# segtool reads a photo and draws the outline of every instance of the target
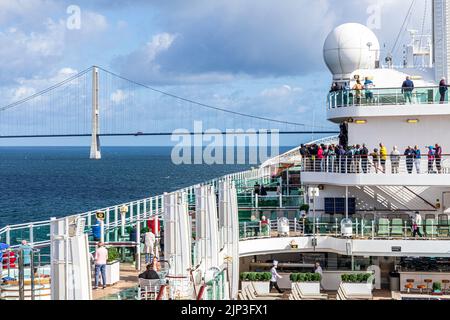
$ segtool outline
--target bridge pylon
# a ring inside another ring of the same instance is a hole
[[[101,159],[100,141],[99,134],[99,72],[98,68],[94,66],[92,73],[92,121],[91,119],[92,125],[92,135],[90,153],[90,159],[97,160]]]

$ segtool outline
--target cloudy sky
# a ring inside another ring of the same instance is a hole
[[[330,126],[325,119],[325,101],[331,78],[322,58],[322,45],[328,33],[337,25],[347,22],[357,22],[370,26],[379,38],[385,54],[391,50],[413,0],[165,0],[0,0],[0,105],[5,105],[32,94],[93,65],[98,65],[132,79],[193,100],[236,111],[245,109],[247,113],[257,113],[266,117],[303,123],[313,123],[318,126]],[[416,0],[406,28],[430,31],[431,0]],[[139,143],[134,139],[104,139],[106,144],[150,144],[156,141],[140,137]],[[402,45],[408,42],[407,34],[403,33],[394,54],[400,64]],[[292,144],[304,138],[290,136],[283,144]],[[45,140],[43,144],[65,144],[69,141]],[[81,11],[79,26],[73,15],[77,8]],[[85,143],[80,139],[72,139],[71,143]],[[0,141],[4,145],[11,142]]]

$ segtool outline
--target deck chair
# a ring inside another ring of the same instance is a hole
[[[138,289],[139,296],[141,300],[155,300],[158,295],[161,285],[161,280],[159,279],[145,279],[139,278],[139,291]]]
[[[276,293],[260,294],[259,295],[255,287],[253,282],[251,282],[250,286],[249,284],[250,289],[252,289],[256,296],[265,297],[281,297],[285,294]]]
[[[245,294],[249,299],[250,300],[259,300],[264,301],[277,300],[281,300],[281,298],[274,297],[270,297],[264,296],[264,297],[256,295],[256,294],[251,287],[252,286],[248,286],[244,288],[243,291]]]
[[[302,299],[303,300],[328,300],[328,296],[327,294],[323,294],[311,295],[303,293],[298,283],[295,283],[294,286],[295,287],[297,292]]]
[[[247,296],[246,296],[244,292],[240,291],[238,293],[238,299],[241,300],[249,300]]]
[[[404,229],[403,220],[401,219],[393,219],[392,222],[391,235],[395,237],[401,237],[405,234],[404,233],[403,227]]]
[[[437,228],[438,224],[436,219],[427,219],[425,223],[425,232],[427,237],[436,237],[438,233],[437,232]]]
[[[380,218],[378,222],[378,229],[377,236],[382,237],[388,237],[389,235],[389,220],[385,218]]]

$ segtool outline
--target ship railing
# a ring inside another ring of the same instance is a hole
[[[239,210],[269,209],[286,208],[299,208],[299,206],[303,204],[303,198],[300,194],[296,195],[282,195],[282,194],[271,196],[262,196],[253,193],[245,195],[240,195],[236,198],[238,199]]]
[[[419,232],[415,234],[412,220],[380,218],[376,219],[354,218],[351,223],[352,227],[352,231],[349,236],[347,229],[342,233],[341,223],[344,218],[322,217],[315,220],[312,218],[297,218],[291,219],[283,218],[276,220],[270,220],[267,225],[259,221],[241,222],[239,228],[241,241],[272,238],[277,238],[281,236],[292,237],[304,237],[325,236],[339,238],[346,238],[380,240],[392,239],[411,240],[419,237],[425,240],[450,240],[450,224],[445,221],[440,221],[437,219],[426,219],[422,225],[418,226]]]
[[[229,300],[229,292],[227,292],[227,267],[228,266],[224,265],[217,269],[218,272],[215,275],[213,279],[210,280],[206,283],[200,288],[199,293],[196,300],[212,300],[216,301],[221,300]]]
[[[344,90],[329,92],[327,99],[327,108],[331,109],[351,107],[370,106],[404,105],[409,104],[437,104],[441,103],[440,86],[431,86],[429,87],[417,87],[411,91],[405,90],[400,87],[394,88],[374,88],[359,90]],[[442,103],[448,104],[448,90],[444,96]]]
[[[152,197],[120,204],[109,207],[99,209],[85,212],[80,214],[70,215],[70,217],[86,218],[86,232],[91,232],[93,224],[96,224],[96,215],[99,211],[105,214],[105,227],[107,231],[121,226],[122,214],[125,216],[125,222],[126,226],[135,225],[136,219],[149,219],[155,216],[161,216],[164,209],[164,195],[158,195]],[[27,240],[31,245],[41,247],[48,246],[50,242],[50,226],[51,220],[44,220],[46,221],[32,222],[6,226],[0,229],[0,242],[4,242],[14,248],[19,246],[21,240]],[[195,204],[195,187],[199,185],[211,185],[217,188],[221,180],[230,180],[234,181],[237,187],[254,185],[255,181],[262,183],[269,181],[270,175],[270,170],[266,169],[253,168],[253,169],[226,175],[218,178],[210,180],[204,183],[184,188],[178,190],[186,193],[190,202]],[[109,231],[104,235],[109,238]]]
[[[307,157],[302,160],[302,172],[308,172],[345,174],[367,174],[394,175],[403,174],[418,175],[443,174],[447,175],[450,174],[450,155],[446,154],[437,159],[434,157],[429,158],[427,154],[423,154],[420,159],[416,159],[402,155],[398,156],[377,157],[371,156],[366,157],[360,156],[329,156],[322,159]]]

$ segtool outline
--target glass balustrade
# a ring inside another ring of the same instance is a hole
[[[441,103],[441,96],[439,91],[439,87],[418,87],[411,91],[406,91],[401,88],[373,88],[369,90],[346,90],[330,92],[328,95],[327,102],[328,108],[331,109],[346,107],[373,106],[401,105],[410,104],[437,104]],[[446,93],[444,102],[448,104],[448,93]]]

